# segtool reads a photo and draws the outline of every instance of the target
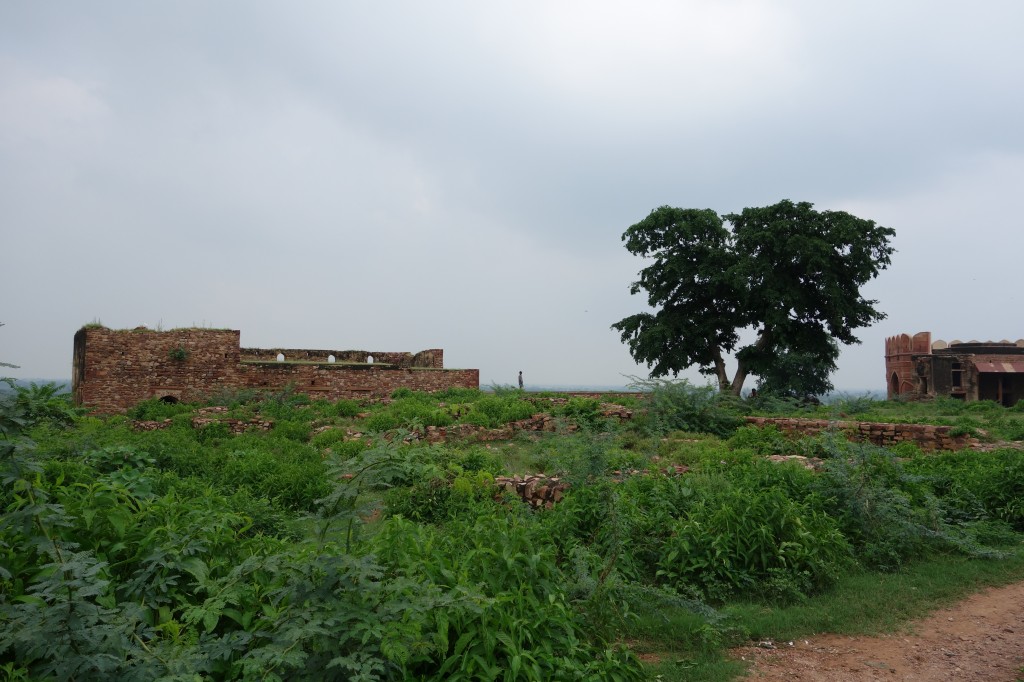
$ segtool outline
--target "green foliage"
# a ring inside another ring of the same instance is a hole
[[[834,387],[829,377],[837,368],[836,361],[840,353],[839,345],[830,338],[812,350],[797,350],[779,345],[773,351],[774,356],[770,363],[765,363],[759,372],[758,392],[765,394],[788,399],[811,401],[832,391]]]
[[[586,397],[570,397],[563,407],[557,410],[557,414],[566,417],[579,426],[591,429],[606,429],[610,427],[608,419],[602,416],[601,404],[598,399]]]
[[[516,391],[515,393],[489,396],[483,396],[471,405],[471,409],[463,419],[464,422],[490,428],[496,428],[511,422],[529,418],[535,413],[535,408],[531,402],[523,399],[520,392]]]
[[[343,399],[333,403],[333,410],[329,410],[328,413],[338,417],[354,417],[363,411],[363,407],[357,402],[353,400],[345,400]]]
[[[273,430],[275,434],[285,438],[299,442],[307,442],[310,440],[311,426],[308,421],[293,419],[291,420],[280,420],[274,423]]]
[[[843,533],[855,548],[859,561],[873,569],[894,570],[910,560],[937,551],[961,552],[970,556],[996,556],[1000,553],[982,546],[968,519],[951,513],[950,500],[939,498],[933,480],[913,473],[912,469],[925,465],[911,463],[911,471],[891,453],[875,446],[836,441],[831,446],[837,450],[826,462],[824,470],[814,483],[813,490],[822,498],[824,508],[839,521]]]
[[[382,432],[400,428],[417,428],[425,426],[447,426],[453,423],[454,419],[448,412],[437,407],[436,402],[432,402],[428,394],[415,393],[405,389],[400,389],[393,394],[399,396],[383,409],[376,411],[365,420],[363,427],[370,432]]]
[[[684,517],[673,526],[671,537],[665,542],[658,564],[658,575],[672,586],[696,585],[709,599],[720,600],[739,591],[758,589],[769,593],[782,591],[788,597],[831,585],[851,559],[850,548],[834,520],[826,514],[788,498],[783,491],[775,488],[766,490],[732,489],[714,499],[701,500],[688,509]]]
[[[673,431],[686,431],[727,436],[743,424],[741,402],[717,391],[711,386],[696,387],[685,380],[653,380],[635,380],[636,384],[650,392],[647,415],[647,430],[652,433],[661,434]]]
[[[53,383],[37,384],[31,381],[28,386],[14,386],[15,394],[14,403],[25,419],[34,424],[46,423],[59,427],[66,427],[72,424],[84,411],[80,408],[75,408],[72,404],[70,393],[66,392],[64,385]]]
[[[675,431],[653,437],[601,420],[592,428],[511,439],[508,443],[426,445],[400,429],[377,439],[346,440],[347,408],[282,392],[265,401],[231,403],[229,419],[274,415],[275,429],[232,434],[224,422],[193,430],[191,407],[148,403],[135,414],[172,419],[168,429],[136,432],[125,417],[75,419],[64,424],[16,402],[13,391],[0,405],[0,542],[0,671],[15,679],[166,680],[649,679],[654,673],[608,641],[668,649],[691,670],[710,670],[719,650],[759,625],[751,615],[738,630],[707,602],[738,599],[758,604],[757,614],[811,608],[829,594],[837,575],[853,573],[851,565],[902,569],[897,580],[924,557],[1017,557],[1024,520],[1024,464],[1020,450],[922,454],[910,445],[889,451],[846,443],[832,434],[792,441],[773,429],[729,428],[730,439]],[[499,422],[517,410],[543,410],[550,401],[529,402],[516,391],[494,395],[471,392],[438,397],[408,391],[392,401],[462,419],[475,411]],[[532,509],[513,496],[496,497],[495,474],[535,469],[541,464],[571,486],[551,509]],[[676,387],[691,424],[738,417],[745,405]],[[930,416],[979,428],[1010,428],[1017,413],[986,405],[974,410]],[[765,455],[794,452],[824,456],[824,472],[765,461]],[[599,408],[595,400],[577,398],[556,409],[560,416],[586,424]],[[934,407],[880,403],[866,409],[910,418]],[[674,411],[656,411],[651,424],[667,423]]]
[[[159,421],[173,417],[179,414],[195,412],[196,405],[192,404],[175,402],[167,402],[154,398],[138,403],[127,410],[126,416],[131,419],[142,421]]]
[[[945,518],[950,521],[977,521],[987,519],[998,519],[1010,524],[1017,532],[1024,531],[1024,452],[1010,448],[989,452],[948,452],[917,458],[906,464],[907,470],[929,477],[936,494],[941,496],[947,509]]]
[[[830,410],[840,416],[849,417],[854,417],[867,414],[873,410],[877,405],[878,401],[869,395],[853,396],[842,394],[829,403]]]
[[[640,668],[632,655],[588,643],[582,623],[569,606],[562,584],[562,577],[541,527],[520,515],[484,515],[457,522],[441,533],[396,518],[380,534],[380,559],[394,571],[425,577],[429,583],[449,589],[473,584],[479,592],[477,597],[453,604],[446,612],[436,614],[437,623],[427,631],[439,632],[444,648],[443,662],[428,679],[511,679],[534,680],[565,679],[641,679]]]
[[[738,428],[729,439],[730,447],[748,449],[758,455],[764,456],[773,455],[792,454],[796,448],[792,440],[788,438],[774,425],[769,425],[765,427],[747,426]]]
[[[650,366],[652,378],[674,375],[693,365],[703,373],[717,377],[719,387],[739,396],[747,373],[766,376],[789,387],[790,379],[770,374],[785,356],[814,368],[816,379],[826,377],[835,360],[835,342],[856,343],[854,331],[884,317],[873,301],[862,298],[860,288],[890,264],[892,230],[843,212],[814,210],[811,203],[784,200],[774,205],[720,216],[711,210],[683,209],[662,206],[624,232],[622,239],[632,254],[653,260],[631,286],[631,293],[647,292],[647,304],[657,312],[632,315],[614,324],[634,359]],[[739,364],[731,383],[725,373],[723,354],[735,352]],[[752,327],[759,334],[753,343],[740,347],[740,331]]]

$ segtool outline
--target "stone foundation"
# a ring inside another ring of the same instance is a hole
[[[804,436],[811,436],[834,430],[842,434],[849,440],[855,442],[866,442],[885,447],[907,442],[915,445],[925,452],[963,449],[978,446],[979,440],[968,435],[950,435],[950,431],[955,427],[917,424],[904,424],[784,418],[746,417],[747,423],[761,428],[772,425],[787,435]]]

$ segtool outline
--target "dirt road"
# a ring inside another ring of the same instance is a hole
[[[1024,582],[1007,586],[988,589],[924,619],[911,623],[903,632],[875,637],[822,635],[790,642],[765,642],[758,646],[743,647],[734,651],[736,656],[753,663],[747,680],[832,681],[890,680],[922,682],[965,680],[973,682],[1024,682]]]

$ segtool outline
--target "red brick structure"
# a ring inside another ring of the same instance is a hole
[[[919,424],[905,424],[787,418],[754,417],[748,416],[745,423],[762,428],[773,425],[783,433],[800,437],[813,436],[832,431],[837,432],[850,441],[870,443],[884,447],[890,447],[903,442],[912,443],[925,452],[965,449],[979,445],[978,439],[967,434],[950,435],[954,427]]]
[[[1009,407],[1024,398],[1024,340],[991,342],[931,341],[931,332],[922,332],[911,337],[905,334],[887,338],[885,342],[885,357],[887,392],[889,400],[897,397],[924,398],[947,396],[967,401],[993,400]]]
[[[141,401],[154,398],[172,401],[198,401],[224,390],[256,389],[273,391],[290,387],[315,399],[372,398],[386,397],[399,388],[431,392],[454,387],[479,388],[479,369],[443,369],[443,349],[424,350],[419,353],[290,349],[241,349],[239,330],[189,329],[155,331],[142,327],[130,330],[113,330],[98,326],[86,326],[75,333],[72,378],[72,392],[75,403],[105,413],[122,412]]]

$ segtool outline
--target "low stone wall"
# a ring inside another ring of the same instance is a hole
[[[953,427],[932,425],[823,420],[788,418],[746,417],[746,423],[762,428],[771,425],[788,435],[808,436],[833,431],[843,434],[848,440],[856,442],[866,442],[885,447],[905,442],[912,443],[925,452],[963,449],[977,446],[980,441],[968,435],[949,435]]]

